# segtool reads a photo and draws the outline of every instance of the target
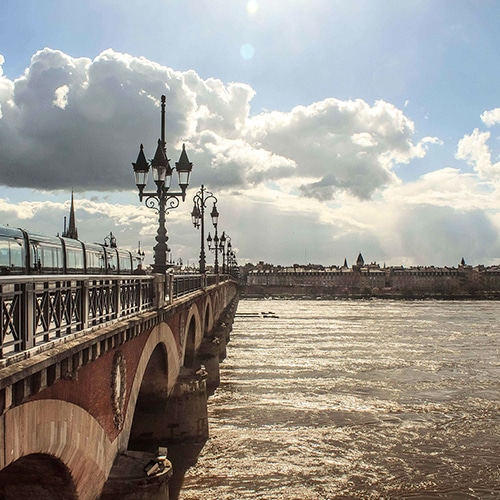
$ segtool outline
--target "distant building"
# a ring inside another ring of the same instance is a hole
[[[349,269],[346,258],[342,267],[332,266],[311,265],[284,267],[260,263],[252,269],[247,269],[246,284],[255,290],[266,287],[261,291],[267,293],[305,295],[332,295],[336,296],[347,295],[396,296],[406,297],[419,296],[449,297],[456,296],[472,296],[478,293],[500,292],[500,266],[479,266],[473,267],[466,264],[463,258],[457,267],[414,266],[407,268],[399,266],[381,268],[376,262],[366,264],[360,252],[355,264]]]

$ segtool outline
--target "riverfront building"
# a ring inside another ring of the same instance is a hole
[[[264,294],[324,295],[347,296],[351,295],[390,296],[408,297],[417,296],[474,296],[500,292],[500,266],[486,267],[482,265],[474,267],[466,264],[464,260],[456,267],[414,266],[406,268],[402,266],[382,267],[376,263],[365,264],[363,257],[360,253],[354,266],[348,267],[346,260],[343,266],[333,266],[327,267],[315,265],[285,267],[268,265],[261,263],[246,271],[247,293]]]

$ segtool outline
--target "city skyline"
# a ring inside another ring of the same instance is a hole
[[[500,107],[497,27],[500,8],[495,2],[409,2],[357,0],[350,2],[320,0],[262,1],[151,1],[147,10],[137,1],[95,0],[73,5],[60,0],[16,2],[9,0],[0,8],[0,222],[48,234],[61,233],[73,190],[80,239],[99,242],[112,231],[119,245],[134,251],[139,242],[151,264],[157,216],[138,201],[132,169],[142,142],[148,159],[152,158],[160,132],[159,98],[166,93],[166,137],[168,157],[176,163],[184,142],[193,170],[185,202],[166,217],[173,259],[196,265],[199,254],[199,232],[191,225],[192,200],[202,183],[218,197],[219,227],[230,235],[239,263],[264,261],[283,265],[315,263],[340,266],[346,257],[352,263],[360,251],[367,261],[385,262],[389,265],[457,265],[463,257],[468,264],[500,265]],[[207,216],[206,232],[213,229]]]

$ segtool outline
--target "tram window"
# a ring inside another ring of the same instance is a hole
[[[2,268],[6,267],[10,268],[10,245],[8,241],[4,241],[0,240],[0,265]]]
[[[41,246],[41,272],[50,274],[62,272],[62,253],[61,248],[49,246]]]
[[[67,272],[73,272],[78,271],[83,272],[84,268],[83,255],[83,249],[77,249],[67,248],[66,250],[67,268]]]
[[[126,253],[119,252],[119,268],[120,274],[131,274],[132,272],[131,261],[130,254]]]
[[[104,269],[104,252],[100,252],[92,249],[87,249],[86,253],[87,269],[87,273],[92,274],[99,274],[103,273]]]
[[[113,249],[106,248],[107,265],[107,269],[105,272],[109,274],[115,274],[118,272],[117,267],[117,250],[113,248]]]
[[[23,272],[24,267],[24,255],[23,242],[16,238],[13,239],[0,237],[0,265],[1,273],[6,274]]]
[[[11,257],[10,264],[11,268],[20,269],[24,268],[24,244],[22,240],[16,239],[11,242],[10,247],[10,259]]]

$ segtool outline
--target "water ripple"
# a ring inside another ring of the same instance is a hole
[[[493,302],[299,301],[279,301],[243,300],[238,307],[241,314],[273,310],[279,318],[237,317],[228,350],[228,357],[221,366],[221,385],[209,402],[211,436],[194,467],[187,472],[181,496],[184,500],[204,499],[208,500],[263,499],[269,500],[392,499],[500,499],[500,325],[497,320],[497,304]]]

